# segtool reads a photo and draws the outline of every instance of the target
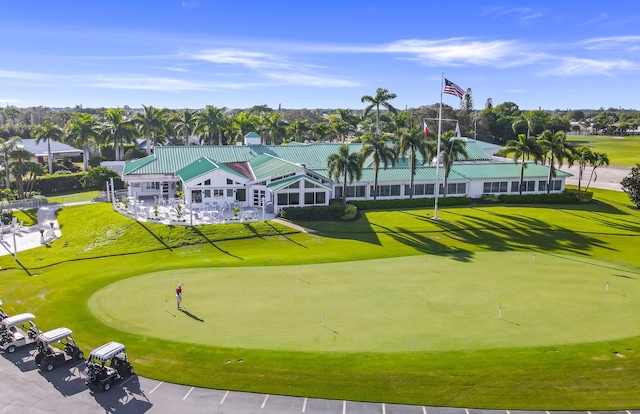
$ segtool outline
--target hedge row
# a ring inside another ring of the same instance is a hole
[[[435,203],[435,198],[414,198],[412,199],[378,200],[365,200],[349,201],[349,204],[353,204],[360,210],[397,209],[434,207]],[[470,205],[474,202],[470,198],[464,197],[441,197],[438,202],[439,206],[455,206]]]
[[[333,204],[328,206],[291,207],[282,208],[279,213],[280,217],[290,220],[311,221],[326,221],[341,220],[345,214],[345,206]]]
[[[563,193],[555,194],[539,194],[517,195],[500,195],[499,200],[504,203],[509,204],[568,204],[587,203],[592,200],[593,193],[590,192],[567,190]]]
[[[45,195],[50,195],[73,192],[91,189],[104,189],[104,183],[110,176],[114,176],[114,183],[117,189],[124,188],[124,184],[121,180],[116,172],[112,170],[108,170],[103,167],[97,167],[91,169],[87,172],[48,175],[36,178],[33,186],[33,191]],[[16,189],[15,181],[12,181],[12,188]]]

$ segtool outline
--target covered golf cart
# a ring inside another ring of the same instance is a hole
[[[92,351],[89,356],[87,364],[87,378],[86,383],[89,388],[96,390],[108,391],[111,387],[113,382],[121,380],[133,374],[134,370],[128,359],[125,346],[117,342],[109,342]]]
[[[39,334],[36,339],[37,347],[37,353],[35,359],[36,365],[41,369],[48,371],[52,371],[57,365],[76,360],[82,360],[84,355],[80,348],[76,344],[72,337],[72,331],[65,327],[59,328]],[[51,345],[55,343],[63,348],[62,350]]]
[[[9,353],[13,353],[19,347],[25,346],[34,343],[38,334],[40,334],[40,331],[34,322],[35,316],[30,313],[24,313],[18,315],[7,317],[0,321],[0,349]]]

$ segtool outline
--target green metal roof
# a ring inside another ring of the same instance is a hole
[[[301,166],[268,154],[259,154],[250,160],[249,164],[255,176],[256,180],[293,173],[301,169]]]
[[[452,169],[469,179],[502,179],[515,178],[519,179],[521,167],[521,163],[505,162],[493,162],[495,163],[477,164],[454,164]],[[530,163],[525,163],[524,173],[523,174],[525,178],[537,178],[548,177],[549,167],[540,164]],[[556,177],[569,177],[571,174],[556,169]]]
[[[330,188],[332,187],[327,185],[315,179],[308,176],[296,175],[297,176],[288,177],[284,179],[271,183],[266,187],[274,192],[279,190],[288,186],[292,183],[301,180],[312,182],[324,188]]]
[[[186,182],[203,175],[214,170],[222,170],[246,180],[248,178],[223,164],[218,163],[206,157],[201,157],[192,163],[175,172],[175,175],[180,177],[184,181]]]

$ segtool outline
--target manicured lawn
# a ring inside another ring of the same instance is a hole
[[[633,166],[640,162],[638,155],[640,152],[640,136],[627,136],[623,137],[617,136],[602,136],[594,135],[590,136],[568,135],[567,138],[575,147],[585,146],[589,147],[593,151],[604,153],[608,155],[611,165],[626,166]]]
[[[63,204],[64,203],[68,203],[93,200],[99,196],[99,190],[89,190],[91,191],[78,192],[69,194],[52,196],[46,198],[51,202]]]
[[[14,210],[13,215],[17,220],[18,223],[22,222],[24,226],[28,227],[37,224],[37,209],[30,209],[28,210]]]
[[[318,234],[296,233],[276,225],[203,226],[196,229],[137,224],[110,211],[109,205],[65,207],[58,215],[64,237],[49,246],[21,253],[19,265],[6,256],[0,258],[0,296],[8,313],[32,311],[44,330],[63,325],[71,328],[86,351],[110,339],[126,343],[139,374],[167,381],[218,388],[291,395],[446,406],[521,409],[626,409],[640,407],[640,336],[636,327],[640,262],[640,212],[629,204],[625,194],[595,189],[598,203],[585,206],[478,206],[440,209],[441,222],[425,218],[433,212],[418,210],[364,212],[359,220],[348,223],[299,223],[318,230]],[[185,283],[185,305],[190,314],[173,311],[174,274]],[[498,306],[503,306],[503,320],[498,319]],[[166,334],[157,334],[163,320]],[[610,281],[610,292],[604,292],[606,281]]]

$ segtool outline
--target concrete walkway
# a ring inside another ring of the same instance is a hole
[[[62,207],[61,205],[49,205],[38,208],[37,215],[38,224],[29,227],[25,227],[15,233],[15,248],[14,245],[14,237],[12,233],[2,234],[2,238],[0,242],[0,255],[14,254],[15,249],[19,252],[29,249],[39,247],[56,239],[61,236],[60,228],[56,218],[56,211]],[[44,230],[44,234],[39,233],[41,229]]]

